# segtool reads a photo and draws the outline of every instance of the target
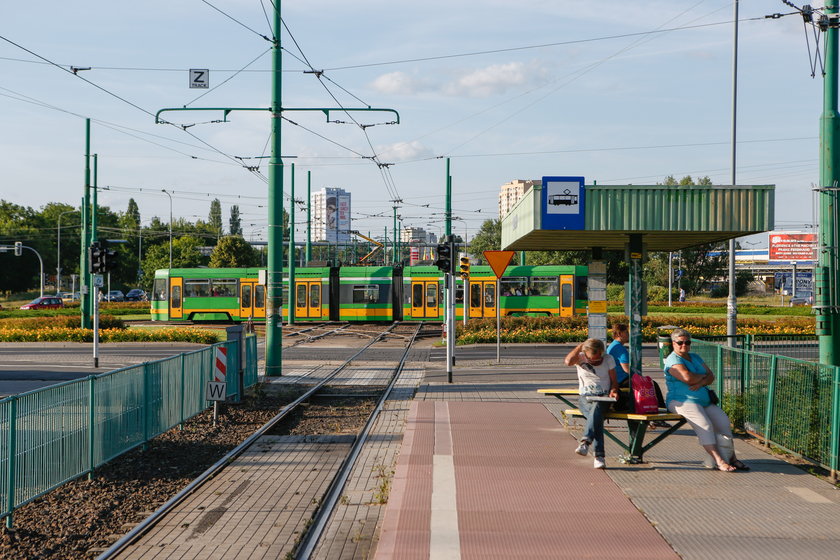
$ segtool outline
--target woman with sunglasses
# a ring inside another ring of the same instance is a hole
[[[676,329],[670,334],[674,350],[666,359],[664,365],[666,384],[668,390],[666,403],[669,411],[682,415],[693,428],[702,446],[712,458],[716,469],[727,472],[750,469],[735,457],[734,450],[730,462],[723,460],[717,447],[717,434],[725,435],[732,439],[732,435],[729,418],[719,406],[712,404],[707,386],[714,382],[715,376],[699,355],[691,352],[691,335],[683,329]]]
[[[590,400],[590,397],[602,398],[608,395],[614,403],[619,393],[614,360],[612,356],[606,353],[603,341],[592,338],[577,345],[565,358],[565,365],[576,366],[579,383],[579,408],[586,419],[586,424],[581,438],[575,452],[584,456],[588,454],[590,445],[594,444],[594,468],[603,470],[606,466],[603,429],[604,413],[608,411],[611,402],[602,400]]]

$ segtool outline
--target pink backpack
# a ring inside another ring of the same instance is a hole
[[[648,376],[636,375],[632,375],[631,380],[635,409],[635,413],[646,414],[656,414],[659,410],[658,403],[652,379]]]

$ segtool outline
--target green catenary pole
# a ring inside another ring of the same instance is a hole
[[[90,291],[90,283],[89,279],[90,269],[89,253],[88,249],[90,244],[90,177],[91,173],[90,166],[90,120],[88,117],[85,121],[85,161],[84,184],[84,195],[82,203],[82,225],[80,259],[80,299],[81,327],[88,329],[92,328],[90,313],[90,297],[84,293]]]
[[[294,324],[296,299],[295,288],[295,196],[295,164],[291,163],[291,170],[290,200],[289,221],[289,241],[288,254],[289,262],[288,285],[288,324]]]
[[[307,267],[312,259],[311,236],[311,171],[307,171],[307,234],[305,256]]]
[[[273,70],[272,76],[271,125],[271,152],[269,165],[268,238],[266,328],[266,376],[273,377],[282,375],[282,260],[283,238],[282,218],[283,180],[283,165],[281,157],[282,80],[281,19],[280,15],[281,3],[277,0],[274,6],[273,19],[274,39],[272,49]]]
[[[396,204],[393,208],[393,230],[392,251],[392,255],[393,265],[397,266],[399,262],[397,253],[398,249],[397,244],[397,208]]]
[[[833,16],[838,13],[838,6],[826,6],[826,13],[829,17],[830,25],[826,32],[823,112],[821,117],[820,138],[820,187],[819,260],[817,274],[816,324],[820,350],[820,362],[835,366],[840,365],[840,336],[840,314],[837,307],[838,285],[838,266],[840,262],[837,244],[837,191],[840,172],[840,151],[835,147],[839,134],[837,67],[838,63],[838,29],[834,26],[837,22]]]
[[[92,179],[90,214],[90,244],[94,243],[98,241],[98,191],[97,187],[98,175],[98,154],[92,154],[93,162],[93,181]],[[88,297],[90,301],[89,308],[92,312],[97,304],[94,294],[94,290],[90,290]],[[88,285],[93,287],[93,275],[91,273]]]
[[[449,237],[452,233],[451,224],[452,215],[451,200],[451,187],[450,162],[450,158],[446,158],[446,189],[445,212],[445,235]]]

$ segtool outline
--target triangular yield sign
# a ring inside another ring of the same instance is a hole
[[[501,278],[503,275],[505,270],[509,264],[515,252],[513,251],[497,251],[489,250],[483,252],[483,256],[491,267],[497,278]]]

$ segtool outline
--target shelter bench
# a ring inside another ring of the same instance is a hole
[[[610,431],[607,425],[604,426],[604,434],[619,445],[627,453],[619,458],[624,463],[636,464],[644,462],[643,458],[644,453],[656,445],[685,424],[686,420],[682,415],[660,410],[660,412],[653,414],[645,414],[629,412],[608,412],[604,414],[605,420],[625,420],[628,426],[629,441],[625,442]],[[578,388],[572,389],[538,389],[539,394],[554,396],[570,407],[563,411],[565,423],[568,427],[568,417],[583,417],[582,413],[577,407],[577,403],[573,403],[571,399],[577,399],[579,395]],[[644,442],[650,423],[655,421],[670,421],[675,423],[646,444]]]

